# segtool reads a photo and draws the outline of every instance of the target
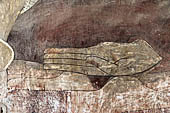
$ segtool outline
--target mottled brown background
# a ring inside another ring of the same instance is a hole
[[[169,61],[170,47],[170,1],[166,0],[114,0],[112,1],[108,0],[104,1],[100,0],[76,0],[72,1],[62,0],[40,0],[38,3],[25,13],[19,16],[12,30],[8,39],[8,43],[11,44],[15,51],[16,59],[22,59],[26,60],[42,62],[42,57],[44,49],[48,47],[88,47],[105,41],[120,42],[120,43],[127,42],[131,42],[137,39],[142,39],[147,41],[160,55],[164,57],[164,61]]]
[[[8,38],[8,42],[13,48],[15,52],[15,59],[34,61],[42,63],[45,48],[58,47],[56,48],[73,47],[77,47],[75,48],[94,46],[101,42],[109,41],[122,43],[127,42],[131,42],[137,39],[142,39],[147,41],[159,55],[163,57],[161,64],[157,68],[150,72],[151,76],[159,76],[164,77],[159,82],[147,83],[152,87],[160,85],[155,92],[142,86],[134,90],[130,90],[126,93],[114,94],[108,90],[108,94],[103,94],[102,91],[94,92],[74,92],[42,91],[15,90],[7,95],[11,102],[13,111],[38,112],[43,109],[47,109],[42,112],[49,112],[55,103],[47,104],[50,99],[55,100],[64,106],[54,109],[57,112],[69,112],[70,108],[72,113],[80,113],[85,109],[90,112],[99,113],[104,113],[106,112],[111,113],[136,109],[142,110],[151,108],[155,108],[158,113],[164,110],[168,112],[169,103],[169,98],[168,94],[169,86],[164,85],[169,81],[169,73],[165,71],[170,71],[170,0],[94,0],[39,0],[30,10],[19,16]],[[153,102],[152,95],[157,95],[159,101]],[[90,79],[95,82],[96,81],[103,82],[100,78]],[[17,102],[18,109],[13,105]],[[147,112],[156,112],[147,110],[145,111]],[[158,109],[163,106],[166,108]],[[119,98],[123,96],[123,100]],[[165,102],[165,104],[160,102]]]

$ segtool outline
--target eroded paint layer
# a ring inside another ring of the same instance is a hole
[[[47,49],[45,50],[44,61],[44,69],[53,70],[57,70],[60,72],[69,72],[73,74],[81,74],[87,76],[114,76],[112,77],[119,76],[124,76],[133,75],[147,71],[151,69],[157,65],[161,60],[162,59],[152,48],[146,41],[141,40],[137,40],[131,43],[121,43],[106,42],[87,48],[55,48]]]

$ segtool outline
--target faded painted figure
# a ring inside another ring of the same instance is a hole
[[[77,91],[75,90],[84,91],[91,91],[98,90],[102,88],[109,89],[107,83],[109,84],[113,82],[110,78],[132,77],[136,77],[141,74],[148,72],[156,66],[160,62],[162,58],[155,52],[153,50],[149,44],[145,41],[141,40],[137,40],[132,43],[125,43],[119,44],[121,43],[105,42],[92,47],[84,48],[50,48],[45,50],[44,54],[44,60],[43,64],[39,63],[19,60],[15,60],[12,65],[8,69],[8,87],[14,89],[18,89],[41,90],[66,90]],[[114,85],[110,86],[114,88]]]
[[[53,69],[64,72],[68,72],[81,74],[91,76],[124,76],[133,75],[147,71],[154,67],[155,65],[159,63],[162,58],[155,52],[153,50],[149,44],[145,41],[141,40],[137,40],[132,43],[122,43],[124,44],[110,42],[106,42],[87,48],[66,48],[60,49],[56,48],[46,49],[44,57],[44,69]]]

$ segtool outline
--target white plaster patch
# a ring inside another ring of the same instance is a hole
[[[38,0],[27,0],[25,4],[23,10],[22,8],[21,14],[25,13],[25,12],[31,8],[31,7],[35,5],[36,2],[37,4]]]
[[[123,96],[116,96],[117,99],[123,99]]]

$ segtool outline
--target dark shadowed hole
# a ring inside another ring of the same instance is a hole
[[[1,113],[3,113],[2,107],[0,107]]]
[[[100,89],[109,81],[111,77],[109,76],[88,76],[89,79],[92,84],[93,87],[98,90],[99,89]]]
[[[1,108],[0,106],[0,113],[4,113],[3,110],[2,106]]]

